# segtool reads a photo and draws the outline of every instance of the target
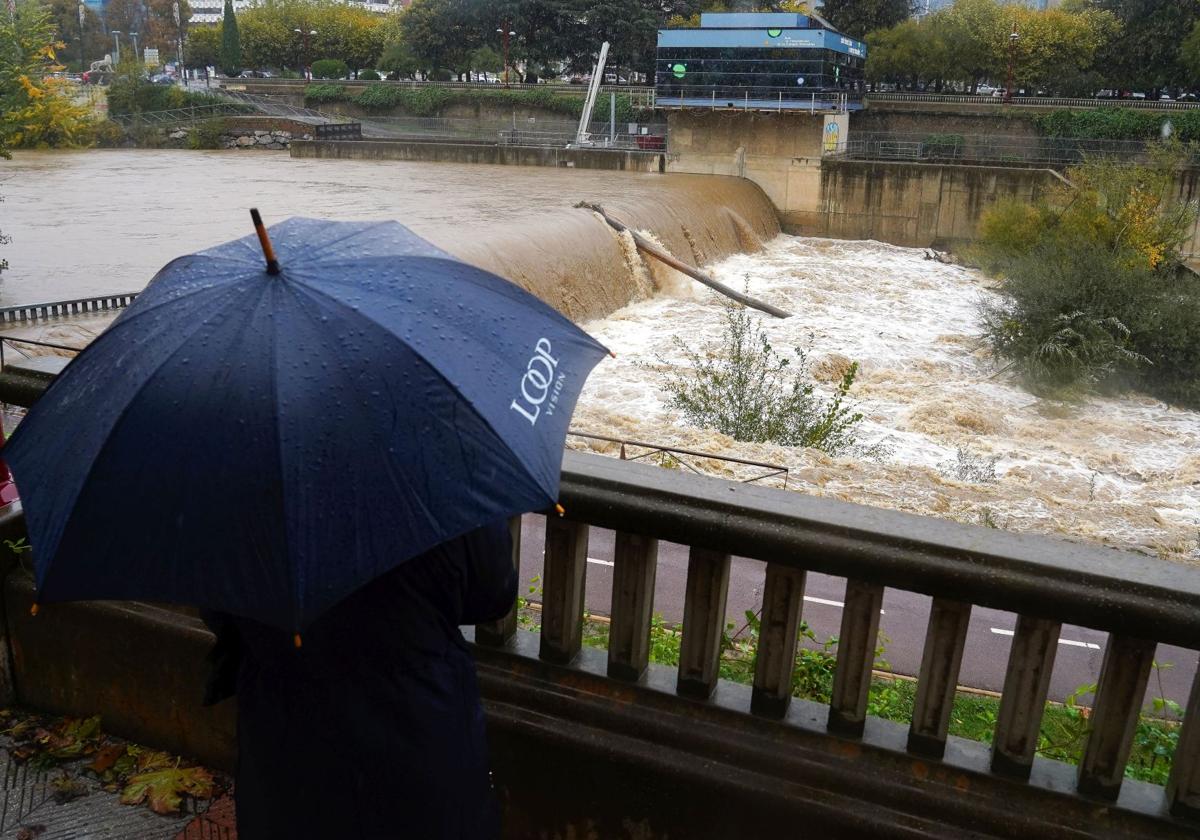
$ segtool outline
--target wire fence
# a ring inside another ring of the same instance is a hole
[[[835,156],[848,159],[897,160],[930,163],[954,163],[979,165],[1063,168],[1080,163],[1089,158],[1105,158],[1131,163],[1148,163],[1152,142],[1143,140],[1113,140],[1078,138],[947,134],[941,135],[920,134],[851,132],[847,140],[845,151]]]
[[[411,140],[549,147],[563,147],[577,143],[578,124],[573,121],[534,119],[490,120],[462,118],[373,116],[361,119],[364,136],[375,139]],[[592,122],[585,134],[585,146],[628,150],[659,151],[665,148],[667,128],[666,124]]]
[[[1002,96],[935,94],[912,92],[872,92],[866,94],[868,103],[901,102],[941,103],[1054,108],[1088,108],[1115,107],[1165,111],[1185,111],[1200,108],[1200,102],[1188,101],[1122,98],[1116,99],[1014,96],[1007,103]]]

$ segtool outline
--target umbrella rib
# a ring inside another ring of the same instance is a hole
[[[400,343],[401,338],[361,309],[355,309],[339,299],[319,289],[307,284],[297,284],[296,288],[307,293],[319,295],[354,316],[361,317],[375,328]],[[507,441],[480,410],[464,396],[464,402],[499,442],[516,463],[523,464],[523,460],[515,453]],[[413,346],[406,343],[402,345],[423,361],[446,386],[457,393],[461,393],[432,361]],[[549,497],[553,495],[526,469],[527,473]]]
[[[92,455],[91,462],[86,471],[82,471],[81,475],[89,475],[105,450],[114,430],[123,422],[132,406],[157,377],[164,367],[186,348],[192,337],[210,323],[211,319],[219,313],[214,312],[202,320],[179,341],[178,345],[165,356],[144,379],[113,419],[104,437],[104,441]],[[50,406],[47,397],[53,395],[54,389],[65,382],[69,383],[69,369],[56,379],[39,402],[39,405]],[[47,555],[52,558],[69,526],[72,517],[68,517],[62,524],[53,546],[53,551]],[[39,589],[50,576],[50,565],[48,561]],[[39,406],[35,405],[31,411],[36,412]]]
[[[283,435],[281,429],[279,405],[279,397],[278,352],[280,344],[278,332],[281,319],[272,319],[271,376],[272,411],[274,426],[276,430],[276,451],[279,479],[283,483],[285,474],[284,470]],[[293,628],[298,634],[303,620],[304,604],[301,591],[304,570],[297,564],[285,564],[285,568],[290,568],[292,572],[291,590],[293,603]],[[283,555],[290,558],[288,516],[288,507],[285,494],[280,492],[280,521],[282,526]],[[263,286],[264,294],[274,294],[278,288],[282,292],[285,288],[276,283],[268,283]]]

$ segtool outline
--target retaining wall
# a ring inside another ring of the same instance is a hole
[[[428,161],[456,163],[556,167],[652,172],[664,172],[664,155],[660,153],[595,149],[573,149],[503,145],[489,143],[396,141],[391,140],[313,141],[294,141],[291,145],[291,156],[299,158],[330,158],[364,160]]]
[[[1013,198],[1030,204],[1063,180],[1054,170],[839,160],[826,159],[821,166],[820,192],[780,210],[783,229],[791,233],[849,239],[875,239],[897,245],[923,247],[951,247],[974,239],[984,212],[1000,200]]]

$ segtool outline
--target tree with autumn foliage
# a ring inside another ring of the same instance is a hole
[[[90,109],[74,101],[69,82],[51,75],[63,69],[56,56],[61,43],[55,40],[56,23],[51,8],[38,0],[17,0],[13,15],[0,15],[0,156],[7,157],[11,148],[50,148],[89,145],[93,139],[94,123]]]
[[[1000,298],[984,306],[983,327],[995,353],[1037,393],[1057,397],[1128,388],[1140,389],[1171,402],[1200,408],[1200,278],[1181,267],[1181,251],[1197,219],[1196,204],[1179,200],[1174,183],[1186,150],[1169,145],[1154,150],[1149,166],[1095,159],[1067,171],[1067,182],[1037,203],[1013,201],[998,204],[984,215],[974,256],[985,269],[1001,278]]]

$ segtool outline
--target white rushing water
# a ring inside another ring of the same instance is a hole
[[[754,313],[777,350],[804,345],[827,395],[850,359],[862,365],[852,393],[864,417],[859,438],[867,444],[882,441],[892,450],[886,458],[830,457],[813,450],[744,443],[687,424],[665,405],[661,369],[687,364],[673,337],[699,350],[720,340],[724,314],[714,294],[679,276],[655,275],[662,292],[584,327],[618,354],[596,368],[578,405],[574,426],[581,431],[781,464],[792,469],[788,487],[801,492],[1015,530],[1057,534],[1143,551],[1182,562],[1200,562],[1200,414],[1136,395],[1065,405],[1036,398],[998,369],[979,337],[978,305],[991,295],[990,282],[980,272],[925,259],[923,251],[880,244],[780,236],[759,253],[732,257],[710,268],[716,278],[795,313],[785,321]],[[995,481],[972,482],[954,477],[960,447],[982,462],[995,458]],[[707,472],[735,474],[724,462],[706,461]]]

